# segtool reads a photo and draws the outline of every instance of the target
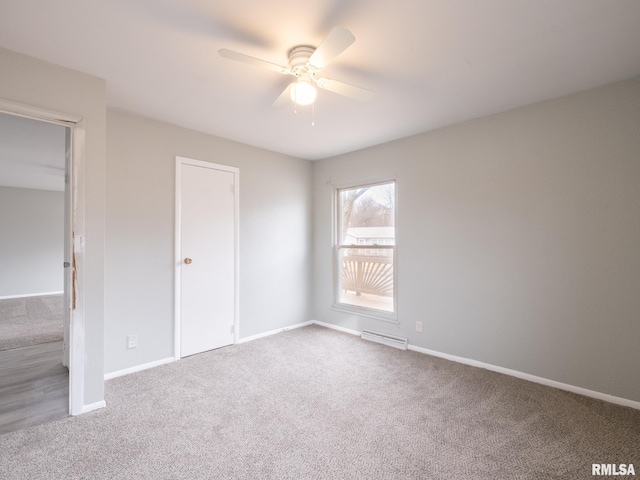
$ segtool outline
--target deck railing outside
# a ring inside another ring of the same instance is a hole
[[[391,256],[393,252],[389,250],[349,249],[343,254],[342,259],[341,291],[346,292],[351,292],[358,296],[362,294],[367,294],[388,297],[393,297],[393,260]]]

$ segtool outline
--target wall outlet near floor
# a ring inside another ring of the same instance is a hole
[[[422,332],[423,330],[423,326],[422,321],[416,321],[416,331],[418,332]]]
[[[131,335],[127,336],[127,349],[130,349],[137,348],[138,344],[138,336],[136,335]]]

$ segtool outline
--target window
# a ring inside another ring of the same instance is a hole
[[[388,181],[383,183],[368,184],[336,189],[336,196],[334,262],[334,308],[343,309],[359,314],[368,315],[387,320],[396,320],[395,237],[395,200],[396,196],[395,181]]]

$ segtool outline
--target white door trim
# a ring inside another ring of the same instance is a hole
[[[181,165],[190,165],[229,172],[234,175],[234,344],[238,343],[239,335],[239,231],[239,168],[177,156],[176,155],[175,212],[175,242],[174,265],[175,269],[174,284],[174,358],[178,361],[181,357],[181,301],[180,297],[181,289],[181,269],[182,265],[181,248]]]
[[[84,333],[85,329],[84,314],[84,291],[85,211],[85,119],[79,116],[55,111],[7,100],[0,98],[0,112],[66,126],[71,129],[71,160],[69,184],[71,189],[71,207],[70,226],[72,234],[69,249],[75,264],[75,280],[71,294],[73,304],[65,307],[71,308],[70,323],[69,356],[69,414],[78,415],[84,412]]]

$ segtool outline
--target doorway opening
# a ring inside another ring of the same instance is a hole
[[[3,264],[0,280],[0,356],[3,367],[0,378],[0,399],[0,434],[83,412],[83,324],[82,279],[84,242],[74,232],[82,231],[84,201],[77,188],[83,185],[81,172],[84,164],[84,121],[80,118],[0,99],[0,211],[3,233],[0,243],[0,260]]]

